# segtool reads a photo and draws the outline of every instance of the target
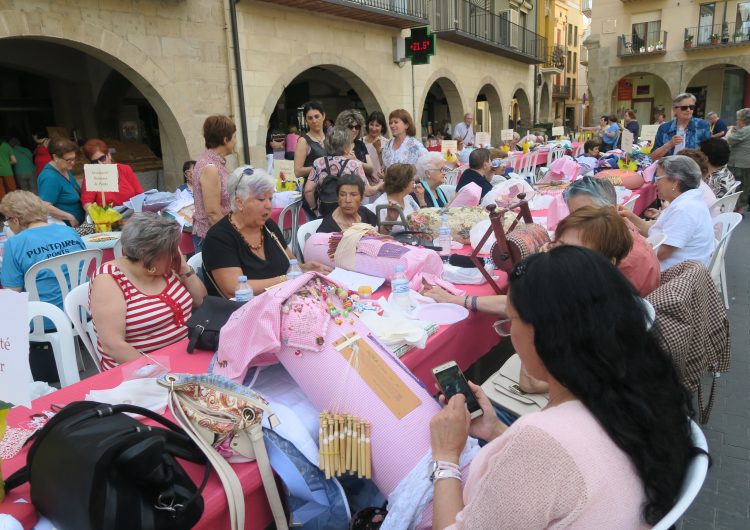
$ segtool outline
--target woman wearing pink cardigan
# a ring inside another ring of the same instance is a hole
[[[500,422],[482,388],[472,385],[484,414],[471,422],[463,394],[455,395],[431,422],[431,445],[435,462],[433,528],[509,529],[580,528],[634,529],[651,527],[673,507],[690,458],[699,450],[693,447],[690,435],[691,404],[668,355],[647,328],[645,312],[628,281],[603,255],[581,247],[565,246],[534,255],[517,265],[509,276],[507,319],[493,325],[500,335],[509,335],[529,374],[549,383],[549,404],[543,411],[526,415],[508,427]],[[465,478],[455,465],[469,434],[488,441],[472,462]]]

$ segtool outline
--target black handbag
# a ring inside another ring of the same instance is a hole
[[[6,482],[6,492],[28,481],[30,485],[31,500],[37,510],[61,530],[133,530],[178,530],[192,528],[202,516],[204,505],[202,495],[211,469],[203,452],[178,425],[147,409],[131,405],[110,405],[88,401],[77,401],[65,407],[47,422],[31,439],[26,466],[10,476]],[[196,487],[176,458],[206,465],[206,472],[200,487]],[[156,421],[167,428],[145,425],[124,413],[137,413]]]
[[[196,347],[201,350],[216,352],[218,348],[220,328],[226,323],[233,312],[243,306],[245,302],[238,302],[214,296],[207,296],[187,321],[189,343],[187,347],[187,352],[192,353]]]

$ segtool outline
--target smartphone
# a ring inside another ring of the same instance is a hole
[[[474,394],[471,390],[465,377],[455,361],[450,361],[436,367],[432,370],[438,384],[447,401],[455,394],[460,393],[464,395],[466,399],[466,403],[472,419],[482,416],[483,412]]]

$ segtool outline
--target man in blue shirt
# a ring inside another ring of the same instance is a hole
[[[710,112],[706,114],[706,119],[710,125],[711,137],[716,138],[723,138],[726,134],[728,130],[728,127],[724,121],[714,112]]]
[[[705,120],[693,117],[696,99],[691,93],[682,93],[674,98],[672,107],[675,118],[662,124],[657,131],[650,158],[655,161],[665,156],[671,156],[686,148],[698,149],[701,142],[711,136],[709,123]]]
[[[478,185],[482,190],[481,197],[483,198],[486,193],[492,189],[490,181],[493,175],[490,159],[490,153],[488,149],[480,148],[472,151],[469,156],[469,169],[465,170],[458,181],[456,191],[458,191],[463,187],[472,182]]]

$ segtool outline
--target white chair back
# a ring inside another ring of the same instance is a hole
[[[741,192],[734,193],[728,194],[721,198],[716,201],[710,208],[711,216],[716,217],[720,214],[728,212],[733,212],[736,206],[738,200],[741,194]]]
[[[304,261],[304,257],[303,255],[305,243],[310,236],[317,231],[322,222],[322,218],[316,220],[310,221],[300,226],[297,232],[297,243],[299,252],[297,256]]]
[[[709,458],[707,454],[700,453],[693,457],[689,464],[676,502],[673,508],[654,526],[652,530],[667,530],[673,526],[688,509],[698,494],[705,480],[708,470]],[[694,446],[704,450],[708,451],[707,443],[704,435],[699,427],[695,422],[691,420],[691,436]]]
[[[101,357],[96,347],[97,341],[96,333],[93,326],[93,322],[90,318],[89,303],[89,281],[71,290],[65,298],[64,303],[65,312],[73,324],[73,326],[93,361],[97,369],[100,371]]]
[[[725,196],[734,193],[737,188],[742,184],[741,181],[735,181],[728,189],[726,193],[725,192]]]
[[[202,268],[203,264],[202,259],[202,252],[198,252],[192,256],[187,260],[187,264],[191,266],[195,270],[197,271]]]
[[[29,295],[29,300],[39,301],[39,293],[37,283],[38,274],[45,269],[53,273],[57,281],[63,302],[72,289],[88,281],[89,270],[98,268],[102,260],[102,249],[89,249],[59,256],[38,262],[28,269],[24,278],[24,286]],[[41,333],[44,327],[42,318],[36,318],[33,323],[33,332],[37,334]]]
[[[530,178],[532,182],[536,182],[536,168],[538,161],[539,153],[539,149],[528,154],[524,157],[524,161],[523,166],[520,173],[521,177],[525,179]]]
[[[742,220],[742,215],[735,212],[726,212],[720,214],[713,219],[714,229],[718,242],[711,257],[709,265],[709,271],[716,287],[722,292],[724,300],[725,308],[728,308],[728,295],[726,282],[725,259],[726,248],[728,247],[732,232],[739,224]]]
[[[628,201],[623,204],[623,207],[632,212],[637,201],[640,196],[640,194],[634,194]]]
[[[448,202],[452,201],[456,194],[456,185],[442,184],[437,187],[442,190]]]
[[[296,255],[297,238],[297,234],[299,227],[299,216],[302,205],[302,197],[283,208],[279,215],[278,224],[285,236],[286,243],[289,248],[290,246],[292,250]],[[290,230],[285,229],[286,224],[285,219],[290,216]]]
[[[663,233],[656,233],[648,237],[647,240],[654,252],[657,252],[660,246],[663,244],[667,237],[667,234]]]
[[[549,166],[556,160],[560,158],[565,155],[565,147],[557,146],[552,148],[548,156],[547,166]]]
[[[28,316],[30,321],[49,319],[54,325],[57,330],[56,334],[57,344],[52,348],[59,377],[60,386],[64,387],[80,381],[73,334],[69,319],[59,308],[49,303],[38,301],[30,301],[28,307]]]

